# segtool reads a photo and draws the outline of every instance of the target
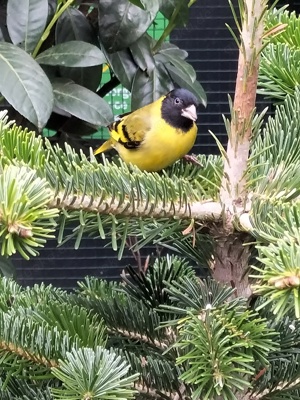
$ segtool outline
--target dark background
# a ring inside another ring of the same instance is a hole
[[[234,28],[234,23],[227,0],[199,0],[192,8],[189,23],[186,28],[178,29],[172,34],[171,41],[188,51],[190,61],[196,70],[198,79],[202,84],[207,94],[208,100],[208,107],[200,110],[198,139],[194,149],[194,153],[211,154],[218,154],[218,150],[209,130],[213,131],[225,146],[227,139],[222,118],[222,114],[228,115],[228,104],[227,95],[234,93],[238,51],[235,43],[225,25],[227,23]],[[110,246],[105,247],[105,242],[99,239],[83,238],[79,251],[74,249],[74,242],[69,242],[57,249],[55,240],[49,241],[45,248],[40,250],[40,256],[26,261],[17,256],[13,258],[17,273],[17,279],[21,284],[26,285],[43,282],[64,288],[70,289],[76,286],[76,282],[83,279],[87,274],[112,279],[118,279],[123,268],[129,264],[136,265],[129,251],[121,261],[117,261],[117,255],[112,251]],[[281,1],[278,5],[290,4],[290,9],[300,13],[300,1]],[[259,98],[258,103],[258,110],[269,105],[271,111],[271,104]],[[146,248],[143,253],[150,253],[156,249]]]

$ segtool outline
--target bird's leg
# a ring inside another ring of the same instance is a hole
[[[200,163],[195,154],[191,154],[191,155],[188,154],[184,156],[183,159],[188,162],[199,166],[203,168],[203,165]]]

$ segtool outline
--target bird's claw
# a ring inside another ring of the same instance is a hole
[[[192,155],[186,155],[182,158],[186,161],[195,165],[197,165],[202,168],[203,168],[203,165],[194,154],[190,154]]]

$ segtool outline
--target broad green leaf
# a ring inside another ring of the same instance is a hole
[[[55,38],[56,44],[64,43],[70,41],[75,40],[79,40],[97,45],[97,37],[91,25],[84,14],[76,8],[70,7],[60,16],[56,25],[55,34]]]
[[[129,50],[130,49],[126,49],[113,53],[107,53],[106,55],[109,62],[111,68],[121,83],[126,89],[131,90],[133,79],[138,68],[137,64],[135,63]]]
[[[160,0],[129,0],[129,2],[144,10],[146,9],[146,10],[153,7],[154,6],[152,5],[157,3],[159,7],[159,4]]]
[[[140,0],[129,0],[131,3],[139,7],[144,10],[145,10],[145,7],[142,1]]]
[[[170,55],[179,59],[185,60],[188,56],[188,52],[171,43],[167,42],[163,42],[158,52],[166,55]]]
[[[137,109],[152,102],[156,100],[170,91],[174,88],[174,86],[168,74],[163,65],[157,64],[150,74],[144,72],[139,69],[135,75],[132,88],[132,95],[131,106],[132,110]]]
[[[59,44],[76,40],[77,41],[81,41],[98,46],[98,40],[96,30],[92,28],[92,27],[86,16],[76,8],[70,7],[60,17],[56,25],[55,34],[56,44]],[[59,66],[60,76],[67,79],[70,79],[76,83],[91,90],[96,91],[101,81],[102,71],[102,66],[87,67],[80,67],[76,66],[76,68]]]
[[[154,0],[147,1],[147,9],[144,10],[131,3],[127,0],[120,0],[116,1],[106,0],[101,0],[99,3],[99,34],[100,40],[108,52],[114,52],[122,50],[128,47],[143,35],[155,18],[159,8],[158,1]]]
[[[113,120],[113,114],[111,109],[105,101],[93,92],[81,86],[76,84],[69,80],[57,78],[53,81],[54,101],[55,106],[77,117],[94,125],[101,126],[108,126]]]
[[[22,45],[26,52],[31,52],[35,47],[43,33],[47,22],[48,14],[48,0],[8,0],[7,7],[7,26],[12,43],[18,45]]]
[[[188,89],[190,91],[196,95],[204,106],[206,107],[207,102],[207,98],[203,88],[201,84],[196,80],[194,82],[190,80],[189,76],[187,75],[183,69],[179,69],[170,64],[165,64],[165,66],[174,82],[180,86],[180,87]]]
[[[155,61],[153,55],[152,56],[151,45],[152,41],[150,36],[146,34],[145,34],[129,47],[133,58],[136,63],[141,70],[144,71],[151,71],[155,66]]]
[[[182,71],[186,74],[188,79],[190,79],[193,83],[196,79],[196,73],[193,67],[187,62],[183,60],[179,60],[176,56],[173,56],[170,52],[164,53],[166,52],[161,52],[156,55],[155,54],[155,59],[158,60],[164,64],[167,63],[171,63],[173,66]]]
[[[57,6],[57,0],[48,0],[48,20],[50,20],[53,16],[55,13]]]
[[[103,65],[96,65],[98,66],[84,67],[64,67],[60,66],[59,69],[60,75],[62,78],[69,79],[78,84],[92,91],[96,92],[101,82],[102,73]]]
[[[188,4],[190,3],[186,0],[160,0],[160,11],[169,21],[174,13],[176,13],[176,17],[174,21],[177,26],[185,26],[188,20],[189,14],[189,9]]]
[[[95,46],[85,42],[81,41],[71,41],[65,43],[59,44],[48,49],[41,53],[37,56],[36,61],[41,64],[54,65],[60,65],[68,67],[86,67],[98,65],[105,63],[106,59],[104,55],[100,49]]]
[[[52,111],[53,105],[53,94],[50,82],[43,70],[25,51],[12,44],[4,42],[0,42],[0,68],[1,72],[0,91],[9,103],[21,114],[40,129],[44,127],[48,120]]]

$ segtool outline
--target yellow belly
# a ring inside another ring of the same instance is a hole
[[[131,163],[137,166],[139,169],[151,172],[158,171],[170,165],[188,153],[193,146],[197,135],[197,128],[196,124],[187,132],[176,130],[165,124],[163,131],[160,129],[150,133],[147,136],[137,149],[127,149],[119,143],[115,143],[114,146],[123,160],[127,163]]]

